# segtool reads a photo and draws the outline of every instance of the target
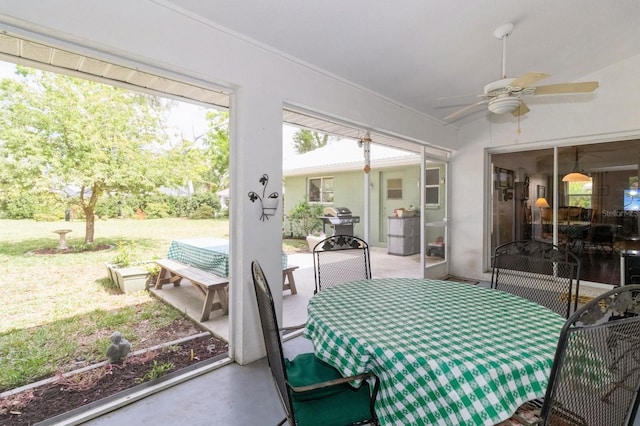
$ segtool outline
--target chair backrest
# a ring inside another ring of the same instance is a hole
[[[580,275],[580,261],[575,255],[550,243],[532,240],[526,240],[507,243],[497,247],[494,254],[491,287],[500,290],[511,293],[536,302],[568,318],[572,311],[577,310]]]
[[[562,417],[562,413],[570,412],[589,420],[589,424],[616,425],[632,424],[638,408],[638,392],[640,385],[640,284],[615,288],[597,297],[578,309],[566,322],[561,332],[541,413],[543,419]]]
[[[567,215],[567,219],[570,221],[580,221],[582,216],[582,207],[574,206],[570,206],[572,207],[568,207]]]
[[[294,413],[290,396],[287,385],[288,379],[284,360],[284,356],[276,314],[272,294],[263,271],[258,261],[254,260],[251,264],[252,274],[260,319],[267,356],[268,363],[287,418],[293,425],[295,422]]]
[[[371,278],[371,270],[368,244],[363,240],[355,236],[341,235],[334,235],[323,240],[315,245],[313,251],[315,278],[315,291],[316,293],[322,289],[346,282]]]

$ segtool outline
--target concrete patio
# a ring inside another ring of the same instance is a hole
[[[183,280],[183,284],[179,287],[165,286],[160,290],[149,289],[154,295],[180,310],[206,330],[223,339],[228,340],[228,316],[219,311],[213,311],[207,321],[200,321],[203,299],[187,280]],[[284,291],[283,302],[283,326],[300,324],[306,321],[308,300],[312,297],[315,285],[312,253],[296,253],[288,255],[288,264],[298,266],[294,272],[297,294],[293,295],[288,290]],[[403,256],[389,255],[386,248],[372,247],[370,251],[373,278],[397,277],[422,278],[420,267],[420,255]],[[436,257],[428,257],[427,262],[437,262],[442,260]]]

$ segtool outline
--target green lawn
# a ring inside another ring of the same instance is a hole
[[[180,317],[180,313],[152,297],[145,291],[132,294],[121,294],[115,290],[108,279],[104,264],[114,256],[115,250],[47,255],[31,254],[33,250],[48,247],[55,248],[58,244],[58,235],[52,232],[58,229],[72,229],[66,239],[70,246],[80,246],[84,240],[84,222],[38,222],[27,220],[0,220],[0,293],[3,297],[0,312],[0,391],[13,388],[53,374],[60,368],[76,361],[104,360],[110,334],[116,330],[121,331],[139,349],[146,335]],[[172,239],[206,236],[228,238],[228,220],[159,219],[155,220],[117,220],[96,221],[95,243],[129,244],[139,260],[165,257]]]

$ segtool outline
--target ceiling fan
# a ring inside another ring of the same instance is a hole
[[[599,82],[564,83],[539,86],[531,86],[537,82],[550,76],[546,73],[538,72],[529,72],[517,78],[506,78],[506,39],[512,33],[514,26],[511,22],[497,28],[494,32],[494,36],[503,41],[502,58],[502,78],[486,85],[482,94],[477,96],[485,99],[467,106],[445,117],[444,121],[451,121],[456,119],[477,106],[487,104],[490,112],[497,114],[510,113],[516,117],[526,114],[530,110],[521,98],[526,95],[541,95],[592,92],[599,87]]]

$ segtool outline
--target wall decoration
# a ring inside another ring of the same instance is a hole
[[[268,220],[270,216],[274,216],[277,210],[279,202],[279,192],[273,192],[266,196],[266,189],[269,179],[268,174],[263,174],[259,181],[263,185],[262,195],[252,191],[247,194],[251,202],[255,202],[256,200],[260,200],[261,205],[262,209],[262,213],[259,219],[263,221],[266,219]]]
[[[514,171],[502,168],[496,167],[494,169],[494,189],[500,189],[504,188],[513,189],[514,187]]]

